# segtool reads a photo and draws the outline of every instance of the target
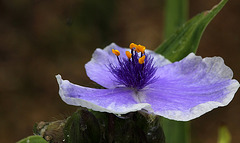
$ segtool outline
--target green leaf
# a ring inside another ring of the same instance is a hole
[[[49,143],[40,136],[30,136],[28,137],[23,139],[17,142],[18,143]]]
[[[222,0],[218,5],[214,6],[211,10],[203,12],[197,15],[190,20],[181,27],[172,35],[165,41],[156,49],[156,52],[162,54],[166,58],[173,62],[178,61],[185,57],[190,53],[192,52],[196,53],[199,43],[200,40],[204,30],[209,23],[222,8],[225,4],[226,4],[227,0]]]
[[[226,126],[223,126],[219,128],[218,133],[218,143],[230,143],[231,141],[231,135],[229,131]]]
[[[181,26],[187,21],[188,15],[188,0],[166,0],[165,3],[165,11],[164,28],[164,37],[166,38],[170,36]]]

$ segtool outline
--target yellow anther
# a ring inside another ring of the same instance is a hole
[[[146,49],[145,46],[139,45],[137,45],[136,50],[138,53],[140,53],[138,52],[144,53],[145,49]]]
[[[133,43],[132,42],[129,46],[130,49],[138,47],[137,46],[137,45]]]
[[[126,55],[129,59],[133,56],[132,55],[129,51],[126,51]]]
[[[143,64],[145,59],[145,55],[140,58],[139,59],[139,64]]]
[[[121,53],[117,50],[112,49],[112,53],[113,53],[117,56],[121,55],[119,54]]]

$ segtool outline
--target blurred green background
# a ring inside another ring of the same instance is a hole
[[[163,41],[164,11],[165,0],[67,0],[1,0],[0,3],[0,142],[15,142],[20,139],[32,134],[32,128],[35,122],[44,121],[52,121],[65,118],[72,114],[77,108],[72,106],[66,105],[60,98],[58,94],[58,86],[54,75],[60,73],[64,79],[68,79],[75,83],[87,86],[93,87],[94,83],[88,78],[85,72],[84,64],[90,60],[93,52],[96,48],[103,48],[112,42],[114,42],[121,46],[127,46],[132,42],[138,43],[144,45],[150,49],[154,49]],[[226,64],[231,67],[234,72],[234,78],[240,81],[240,29],[239,25],[240,21],[240,1],[236,0],[230,0],[223,9],[209,25],[203,35],[197,54],[204,57],[211,56],[220,56],[224,58]],[[240,140],[240,97],[238,92],[233,100],[227,107],[216,109],[192,121],[192,143],[217,143],[217,128],[223,124],[228,127],[232,135],[232,143],[238,143]],[[220,0],[189,0],[189,18],[205,10],[211,9]]]

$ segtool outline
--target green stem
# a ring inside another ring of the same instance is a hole
[[[164,35],[165,39],[167,38],[176,31],[176,29],[187,21],[188,15],[188,0],[166,0],[165,3],[165,18]]]
[[[165,39],[166,39],[178,29],[181,25],[185,23],[188,17],[188,0],[166,0],[165,3],[165,18],[164,35]],[[190,141],[190,122],[179,122],[170,120],[163,118],[162,121],[163,128],[166,139],[166,143],[189,143]]]

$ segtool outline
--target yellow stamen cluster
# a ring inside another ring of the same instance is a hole
[[[139,45],[132,43],[129,45],[129,47],[131,50],[131,52],[127,51],[126,52],[126,57],[127,55],[128,59],[131,59],[133,55],[132,54],[134,50],[136,54],[140,52],[141,52],[141,56],[138,60],[139,64],[143,64],[145,61],[144,62],[145,58],[145,53],[144,55],[145,51],[145,48],[146,50],[145,46],[143,46],[139,44]],[[112,53],[113,53],[117,56],[121,55],[120,54],[120,52],[118,50],[112,49]]]
[[[137,44],[131,43],[129,46],[130,49],[136,48],[138,45]]]
[[[144,47],[146,46],[138,45],[136,48],[136,50],[139,54],[139,52],[144,53],[146,48]]]
[[[135,50],[137,53],[142,52],[140,53],[144,53],[146,48],[144,47],[146,46],[143,46],[139,44],[139,45],[132,43],[129,45],[130,50],[131,49],[135,48]]]
[[[128,58],[129,60],[132,56],[132,55],[129,51],[126,51],[126,55]]]
[[[112,53],[113,53],[117,56],[121,55],[119,54],[121,53],[117,50],[112,49]]]
[[[145,59],[145,55],[144,55],[140,58],[139,59],[138,63],[139,61],[139,64],[143,64]]]
[[[139,44],[140,45],[134,44],[136,43],[131,43],[129,46],[129,47],[132,51],[134,47],[136,49],[134,49],[137,53],[141,52],[141,54],[144,54],[146,47]],[[139,64],[143,64],[145,59],[145,55],[144,55],[140,58],[139,59]],[[130,59],[132,55],[129,51],[128,53],[126,52],[127,57]]]

